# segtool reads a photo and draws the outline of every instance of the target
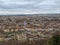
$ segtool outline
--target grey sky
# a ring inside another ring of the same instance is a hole
[[[10,14],[12,10],[13,14],[14,12],[19,13],[23,12],[24,13],[37,13],[35,12],[40,13],[60,13],[60,0],[0,0],[0,14],[4,13],[5,11],[7,15],[8,12]]]

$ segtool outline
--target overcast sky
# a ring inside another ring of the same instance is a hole
[[[34,13],[60,13],[60,0],[0,0],[0,14],[14,14],[14,13],[18,14],[25,13],[23,14],[27,13],[25,14]]]

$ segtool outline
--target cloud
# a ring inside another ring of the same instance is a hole
[[[21,12],[25,12],[23,11],[29,12],[27,11],[31,12],[29,11],[34,12],[48,12],[46,13],[52,12],[56,12],[54,13],[59,12],[60,12],[59,9],[60,11],[60,0],[0,0],[0,11],[4,11],[2,12],[7,11],[12,11],[16,12],[14,11]]]

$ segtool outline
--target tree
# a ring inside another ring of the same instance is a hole
[[[60,35],[55,35],[50,39],[48,40],[50,41],[47,41],[46,45],[60,45]]]

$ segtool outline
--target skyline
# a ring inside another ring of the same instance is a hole
[[[60,0],[0,0],[0,14],[33,14],[46,13],[60,13]]]

